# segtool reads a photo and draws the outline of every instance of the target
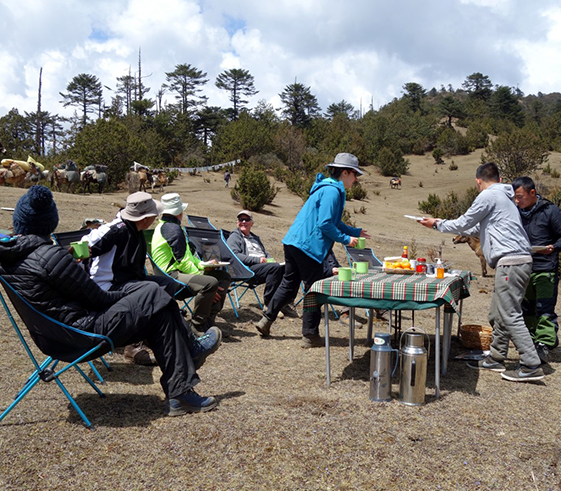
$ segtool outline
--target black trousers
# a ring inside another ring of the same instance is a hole
[[[124,346],[145,340],[153,351],[158,364],[162,372],[160,382],[167,397],[172,398],[179,396],[195,386],[200,380],[196,372],[190,352],[196,339],[181,315],[176,301],[155,281],[132,281],[116,289],[127,292],[126,296],[105,310],[97,313],[93,325],[93,331],[110,337],[116,346]]]
[[[284,275],[285,266],[278,263],[262,263],[250,266],[250,269],[256,274],[251,280],[251,282],[259,285],[265,283],[264,296],[264,304],[268,306],[270,302],[279,286],[280,285]]]
[[[314,282],[324,278],[323,264],[319,263],[294,246],[284,245],[285,263],[285,269],[284,276],[279,287],[268,305],[268,309],[265,315],[271,320],[275,320],[280,309],[292,301],[296,296],[301,282],[303,282],[305,290],[308,291]],[[303,316],[302,335],[307,337],[319,334],[319,325],[321,321],[321,310],[319,309],[315,312],[304,312]]]

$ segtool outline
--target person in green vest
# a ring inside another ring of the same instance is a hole
[[[227,292],[231,282],[231,276],[225,271],[215,268],[206,268],[201,264],[201,260],[191,252],[186,234],[181,226],[184,211],[188,205],[182,202],[180,195],[176,193],[169,193],[162,196],[161,201],[163,208],[162,216],[154,232],[152,243],[152,257],[158,267],[174,278],[186,284],[194,297],[194,306],[191,320],[192,328],[201,333],[206,332],[215,322],[216,317],[223,307]]]

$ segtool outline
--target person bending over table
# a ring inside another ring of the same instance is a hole
[[[541,362],[523,318],[521,305],[532,270],[532,260],[530,243],[521,222],[519,213],[513,200],[514,192],[510,184],[501,184],[497,165],[491,162],[480,165],[476,171],[475,179],[479,194],[465,214],[454,220],[445,220],[438,218],[423,218],[419,223],[427,227],[443,232],[465,235],[479,236],[484,257],[490,266],[496,269],[493,295],[490,307],[489,320],[493,329],[493,338],[488,356],[481,360],[466,363],[470,368],[500,372],[502,377],[510,381],[521,382],[537,381],[544,378],[544,372],[540,366]],[[504,362],[507,358],[509,343],[511,339],[520,355],[520,367],[507,371]]]
[[[355,247],[359,236],[370,238],[366,231],[346,225],[341,221],[346,199],[346,189],[350,189],[357,181],[358,176],[363,174],[356,156],[348,153],[339,153],[332,163],[326,165],[330,177],[319,173],[310,191],[310,195],[283,240],[285,260],[285,272],[282,282],[272,298],[264,315],[254,326],[263,337],[269,337],[271,327],[277,317],[280,310],[296,296],[300,283],[304,282],[305,291],[309,291],[314,282],[324,278],[324,270],[323,261],[335,242]],[[302,330],[302,348],[322,347],[323,341],[319,334],[319,326],[321,319],[321,311],[304,312]]]

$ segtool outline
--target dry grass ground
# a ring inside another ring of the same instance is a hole
[[[218,396],[221,405],[210,413],[165,419],[158,369],[128,365],[119,353],[107,357],[114,370],[106,375],[106,398],[100,399],[72,372],[66,378],[67,386],[94,423],[95,431],[86,430],[56,387],[44,386],[34,390],[0,425],[0,489],[89,490],[363,490],[410,489],[421,490],[557,490],[561,489],[561,380],[557,372],[561,364],[560,352],[553,353],[544,384],[516,384],[503,381],[497,373],[478,373],[451,359],[448,374],[441,380],[441,399],[434,398],[434,371],[432,355],[429,363],[426,406],[408,407],[397,402],[377,403],[369,401],[369,350],[364,345],[366,332],[359,329],[354,361],[348,361],[348,329],[340,323],[332,322],[332,386],[326,388],[324,349],[300,349],[300,320],[286,319],[275,322],[272,339],[262,340],[250,324],[260,316],[256,302],[245,296],[238,321],[228,306],[217,322],[226,335],[222,348],[201,368],[200,394]],[[356,224],[364,226],[374,237],[369,243],[379,257],[398,254],[403,244],[416,240],[418,255],[427,255],[427,249],[442,247],[442,256],[456,266],[480,274],[479,261],[466,244],[453,246],[450,236],[440,235],[402,217],[404,213],[418,214],[417,203],[432,193],[462,192],[474,183],[473,177],[480,155],[453,159],[460,169],[451,172],[447,165],[436,167],[431,157],[412,157],[411,175],[404,177],[402,190],[390,190],[389,181],[368,169],[363,181],[370,192],[367,201],[346,204]],[[166,190],[181,192],[191,214],[209,216],[216,227],[233,229],[238,205],[231,200],[220,173],[179,179]],[[0,317],[0,408],[6,407],[31,370],[3,312]],[[303,203],[282,188],[273,205],[255,216],[255,229],[276,258],[283,258],[280,240]],[[125,193],[86,196],[55,193],[61,217],[59,231],[77,229],[86,215],[111,219],[116,210],[110,202],[124,202]],[[472,283],[471,297],[464,302],[464,323],[485,323],[492,289],[492,278],[479,278]],[[417,313],[415,322],[434,338],[434,310]],[[13,207],[23,190],[1,188],[0,206]],[[12,214],[0,211],[0,228],[9,228]],[[561,172],[560,155],[551,158],[551,166]],[[457,340],[453,339],[452,356],[462,350]],[[386,323],[378,323],[375,330],[387,331]],[[335,248],[341,263],[345,258],[341,248]],[[511,364],[517,363],[513,350]],[[411,325],[406,313],[405,326]]]

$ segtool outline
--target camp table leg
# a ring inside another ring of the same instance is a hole
[[[325,339],[326,359],[326,363],[327,385],[329,388],[330,384],[330,356],[329,333],[329,305],[326,303],[324,306],[325,331]]]
[[[434,351],[435,355],[435,395],[438,400],[440,393],[440,319],[441,307],[436,307],[435,334],[435,347]]]
[[[355,309],[356,308],[352,307],[350,308],[349,319],[349,361],[352,362],[354,357],[354,338],[355,316]]]
[[[445,375],[447,372],[447,362],[449,357],[451,341],[452,321],[452,312],[447,312],[445,307],[444,316],[444,328],[443,335],[442,358],[442,375]]]
[[[372,344],[372,337],[373,323],[374,309],[369,309],[368,312],[368,328],[366,344],[370,348]]]

